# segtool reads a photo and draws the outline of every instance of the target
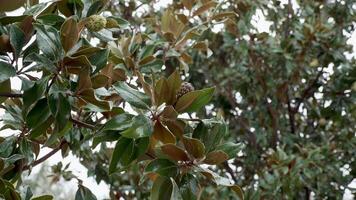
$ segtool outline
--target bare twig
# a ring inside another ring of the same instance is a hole
[[[87,128],[94,130],[95,128],[95,126],[81,121],[71,118],[70,117],[70,121],[74,123],[79,126]]]
[[[4,97],[17,98],[22,98],[23,96],[23,94],[13,93],[8,93],[2,92],[1,94],[0,92],[0,97]]]
[[[38,159],[32,163],[23,167],[22,169],[25,170],[27,170],[45,161],[59,151],[66,142],[64,141],[62,141],[59,146],[55,148],[47,154],[45,155],[39,159]]]
[[[229,165],[227,161],[226,160],[223,164],[223,165],[226,170],[231,176],[235,183],[239,182],[238,181],[232,169]]]

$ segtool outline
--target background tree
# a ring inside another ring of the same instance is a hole
[[[157,9],[155,1],[116,1],[63,0],[55,2],[41,3],[35,1],[14,1],[0,4],[1,11],[9,11],[22,6],[26,8],[22,16],[1,18],[0,41],[1,58],[0,93],[1,108],[5,111],[2,129],[16,130],[12,136],[2,138],[0,145],[1,169],[1,194],[3,198],[16,199],[21,198],[14,188],[21,184],[20,174],[31,169],[60,150],[65,157],[70,152],[76,155],[96,180],[109,183],[111,199],[230,199],[243,198],[242,187],[246,199],[310,199],[311,193],[318,198],[340,199],[355,176],[356,157],[355,116],[356,67],[352,47],[346,42],[354,30],[355,8],[353,1],[216,1],[174,1],[167,8]],[[75,199],[96,199],[95,192],[83,186],[81,181],[59,164],[53,169],[56,175],[79,180]],[[270,23],[269,32],[260,32],[253,22],[257,13]],[[22,85],[18,92],[11,86],[10,77],[20,78]],[[52,151],[42,158],[37,157],[41,146],[52,147]],[[219,31],[214,30],[220,26],[224,27]],[[31,195],[21,197],[28,199]]]

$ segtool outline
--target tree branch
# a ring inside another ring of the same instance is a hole
[[[295,112],[293,112],[293,109],[292,109],[290,100],[288,90],[287,91],[287,103],[288,111],[289,121],[292,135],[293,134],[295,134]]]
[[[323,73],[323,69],[325,68],[322,68],[318,73],[316,77],[310,85],[303,91],[302,95],[298,100],[297,98],[296,106],[295,106],[293,111],[294,113],[298,112],[300,106],[303,101],[311,96],[312,96],[314,87],[316,86],[320,77]]]
[[[5,97],[18,98],[22,98],[23,96],[23,94],[11,93],[0,92],[0,97]]]
[[[227,161],[226,160],[223,164],[223,165],[226,170],[231,176],[235,183],[239,182],[238,181],[233,171],[229,165]]]
[[[70,121],[79,126],[87,128],[94,130],[95,130],[95,126],[81,121],[71,118],[70,117]]]
[[[36,160],[30,164],[23,167],[22,170],[27,170],[45,161],[59,151],[66,142],[64,141],[62,141],[59,146],[55,148],[47,154],[42,157],[41,158]]]

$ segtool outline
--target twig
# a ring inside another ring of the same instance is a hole
[[[223,164],[223,165],[226,170],[231,176],[235,183],[239,182],[238,181],[233,171],[229,165],[227,161],[226,160]]]
[[[2,92],[1,94],[0,92],[0,97],[5,97],[18,98],[22,98],[23,96],[23,94],[11,93],[6,93]]]
[[[287,91],[287,101],[288,113],[290,125],[292,135],[293,134],[295,134],[295,112],[293,112],[293,109],[292,109],[290,100],[288,90]]]
[[[312,91],[317,84],[320,77],[323,73],[323,69],[325,68],[322,68],[318,73],[316,77],[312,83],[303,91],[301,98],[297,99],[298,100],[295,107],[294,108],[293,112],[295,113],[298,112],[300,106],[303,101],[308,98],[313,94]]]
[[[195,121],[200,122],[203,120],[196,118],[178,118],[178,120],[182,120],[191,121]]]
[[[78,125],[82,127],[88,128],[94,130],[95,130],[95,126],[81,121],[71,118],[70,117],[70,121],[76,124],[77,125]]]
[[[66,144],[65,140],[64,142],[63,140],[59,146],[55,148],[47,154],[45,155],[39,159],[38,159],[32,163],[23,167],[22,169],[25,170],[27,170],[45,161],[59,151],[64,144]]]

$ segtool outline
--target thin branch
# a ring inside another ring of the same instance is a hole
[[[195,121],[200,122],[203,120],[196,118],[178,118],[178,120],[182,120],[191,121]]]
[[[290,125],[292,135],[293,134],[295,134],[295,112],[293,112],[293,109],[292,109],[290,100],[288,90],[287,91],[287,101],[288,113]]]
[[[226,160],[223,164],[223,165],[226,170],[231,176],[235,183],[239,182],[238,181],[232,169],[229,165],[227,161]]]
[[[42,157],[39,159],[38,159],[32,163],[23,167],[22,169],[25,170],[27,170],[45,161],[59,151],[66,142],[64,141],[63,140],[59,146],[55,148],[47,154]]]
[[[318,73],[316,77],[313,81],[303,92],[301,98],[297,99],[296,106],[294,108],[293,112],[298,112],[300,106],[303,101],[311,96],[312,96],[314,87],[316,86],[320,77],[323,73],[323,69],[325,68],[322,68]]]
[[[23,94],[11,93],[1,92],[0,95],[0,97],[5,97],[18,98],[22,98],[23,96]]]
[[[70,117],[70,121],[74,123],[79,126],[87,128],[94,130],[95,130],[95,126],[81,121],[71,118]]]

